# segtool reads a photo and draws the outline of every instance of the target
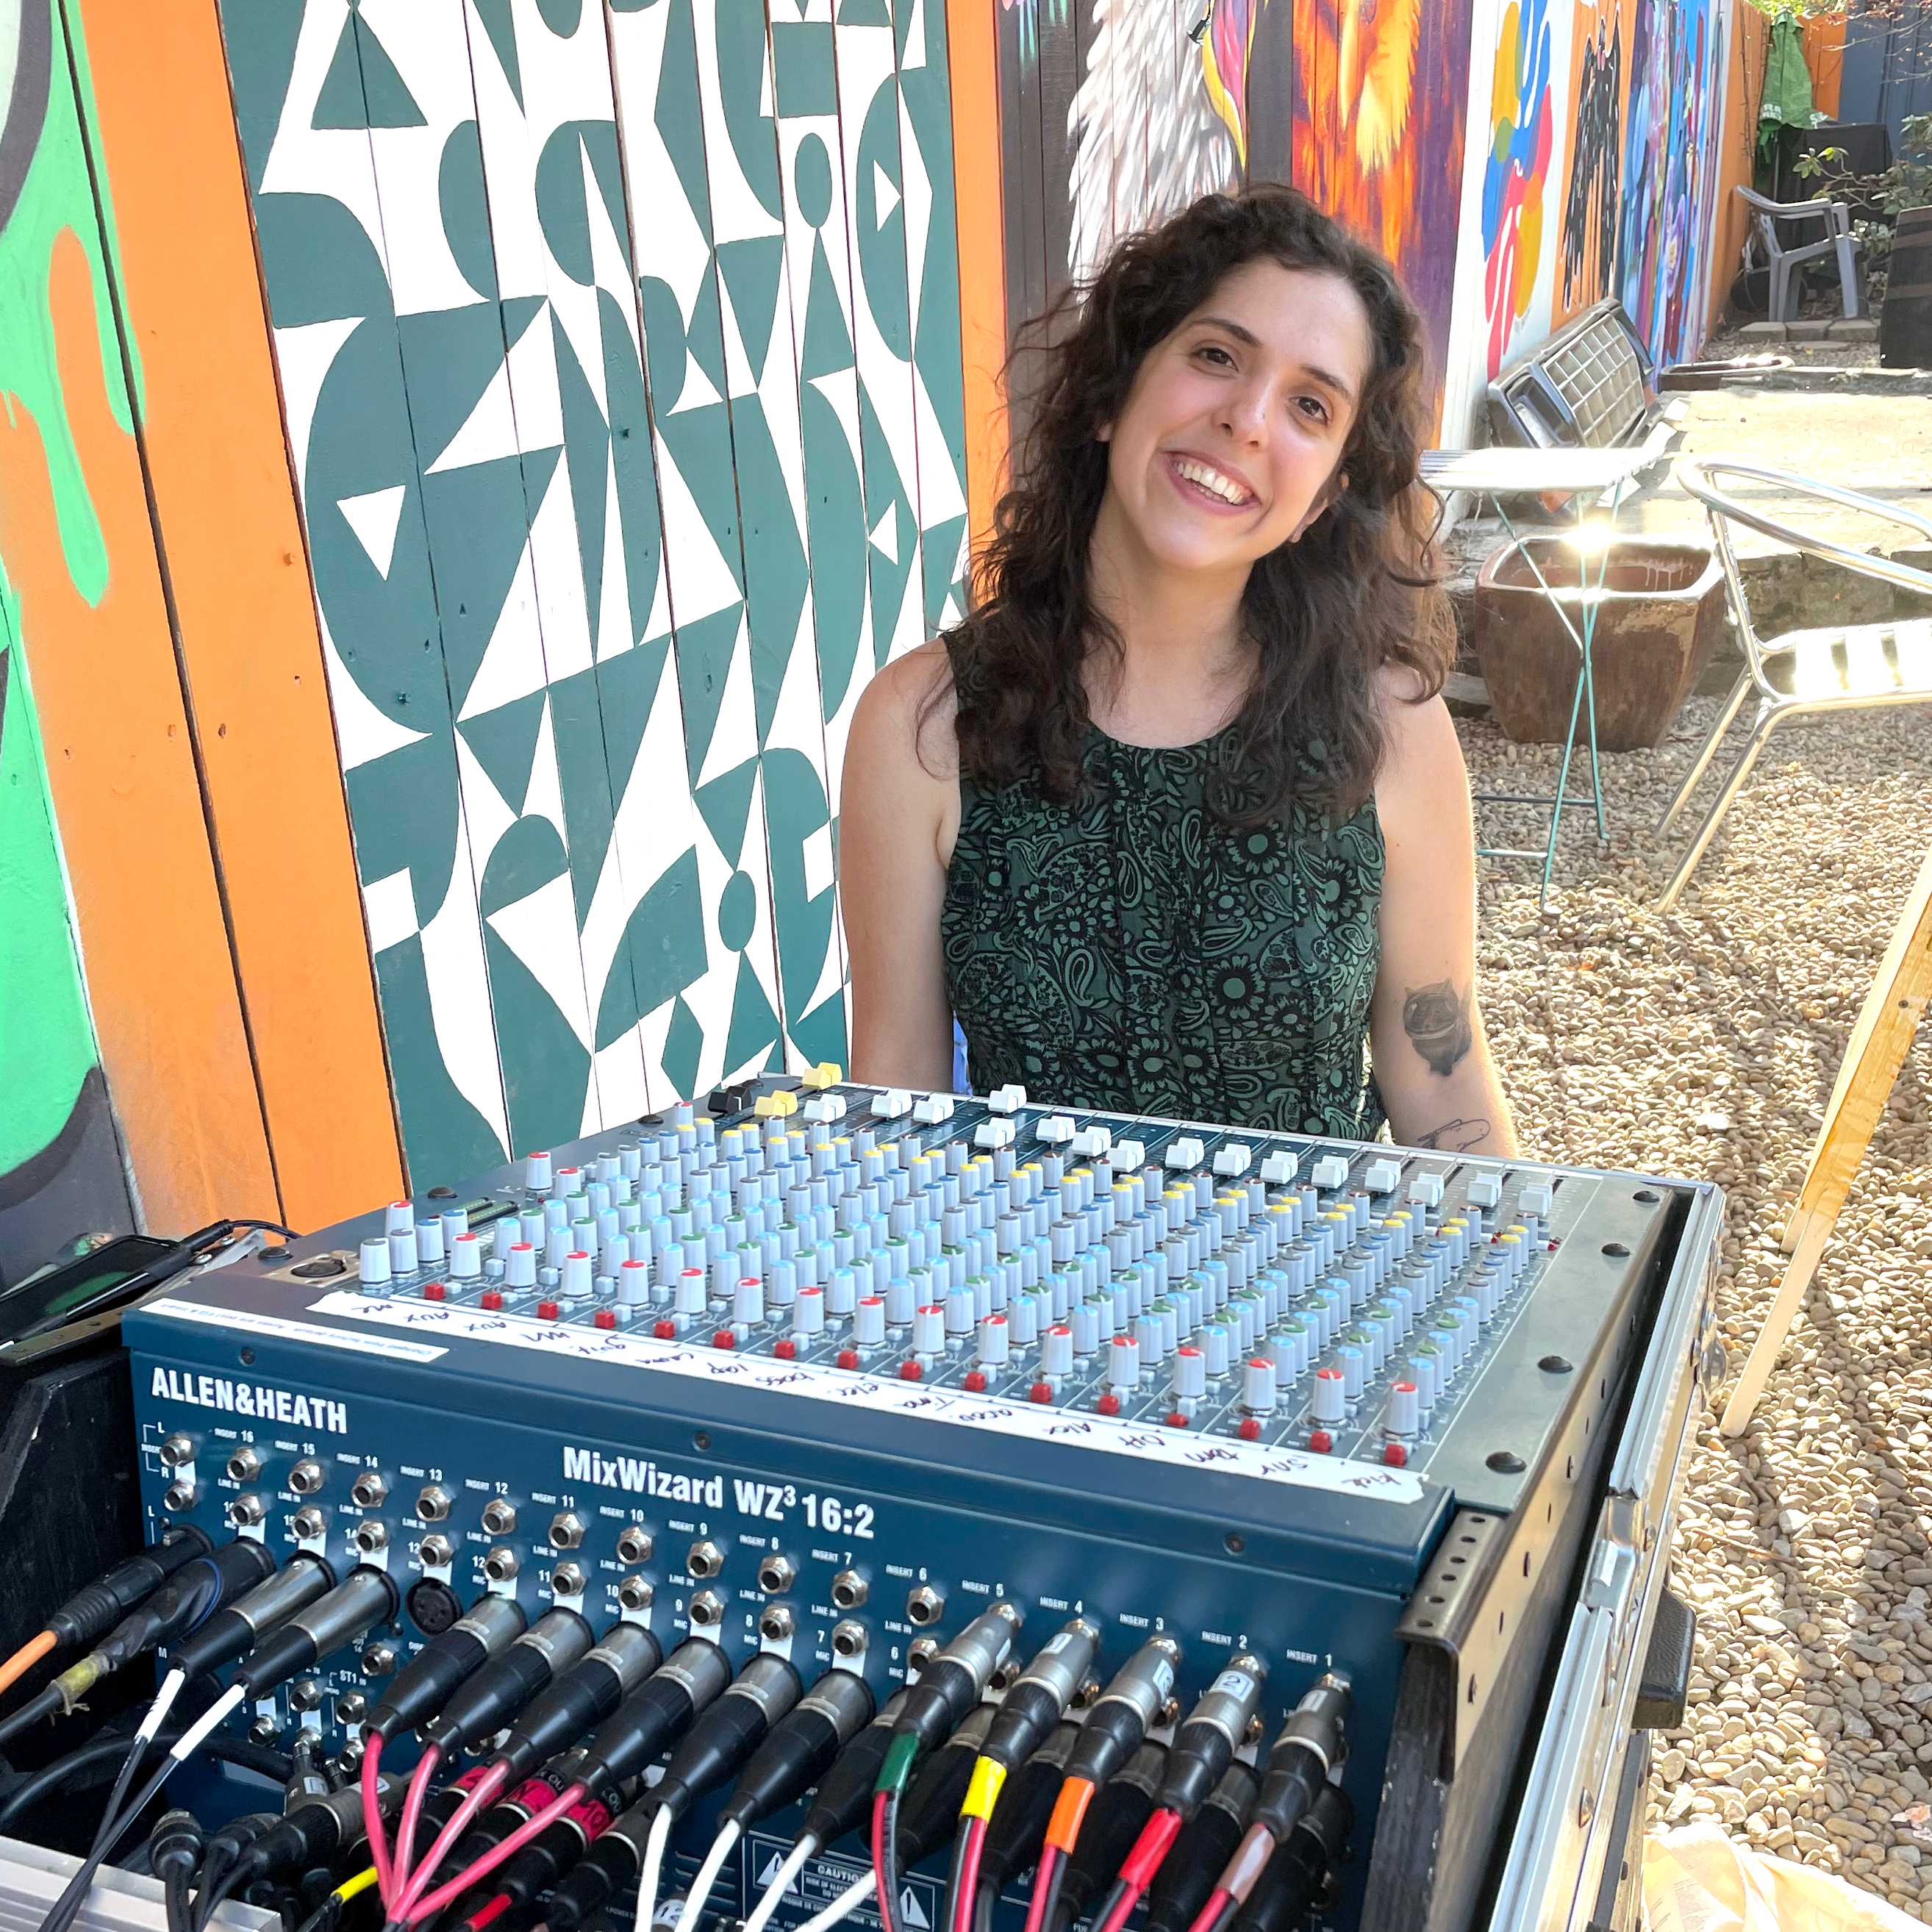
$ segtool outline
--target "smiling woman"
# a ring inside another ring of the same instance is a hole
[[[1406,1143],[1509,1152],[1513,1132],[1474,1002],[1474,847],[1461,752],[1439,694],[1451,648],[1431,584],[1434,504],[1418,479],[1424,356],[1418,317],[1386,262],[1290,189],[1205,198],[1160,228],[1129,239],[1069,305],[965,624],[882,672],[859,706],[847,762],[840,846],[858,1078],[932,1088],[948,1084],[952,1016],[964,1028],[976,1088],[1016,1082],[1056,1102],[1369,1138],[1388,1120]]]

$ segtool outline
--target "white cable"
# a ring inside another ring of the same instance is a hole
[[[820,1848],[819,1840],[809,1834],[801,1838],[786,1857],[746,1923],[742,1932],[762,1932],[806,1864]]]
[[[705,1904],[715,1886],[726,1858],[742,1837],[742,1826],[731,1822],[721,1831],[694,1876],[675,1932],[694,1932]]]
[[[187,1682],[185,1676],[179,1669],[170,1670],[137,1731],[135,1743],[143,1750],[158,1733],[167,1713]]]
[[[799,1929],[799,1932],[831,1932],[870,1897],[875,1895],[877,1886],[874,1874],[869,1869],[853,1881],[844,1893]]]
[[[181,1736],[169,1754],[176,1762],[184,1762],[201,1744],[244,1700],[247,1694],[247,1685],[237,1682]]]
[[[670,1810],[668,1806],[660,1808],[653,1819],[640,1868],[638,1898],[633,1932],[651,1932],[656,1915],[662,1873],[674,1822]]]

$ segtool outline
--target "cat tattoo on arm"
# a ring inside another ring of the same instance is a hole
[[[1473,1046],[1472,1000],[1469,994],[1457,994],[1451,982],[1446,980],[1407,992],[1402,1008],[1402,1024],[1416,1050],[1433,1073],[1447,1078],[1464,1059]]]

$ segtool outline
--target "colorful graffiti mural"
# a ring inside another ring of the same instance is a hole
[[[1544,263],[1546,200],[1556,140],[1552,92],[1553,47],[1550,0],[1510,0],[1498,35],[1492,89],[1493,134],[1484,187],[1482,218],[1488,373],[1492,378],[1500,369],[1513,334],[1529,317]]]
[[[834,801],[851,709],[870,670],[958,610],[965,521],[959,322],[944,10],[930,0],[743,7],[730,1],[317,0],[279,9],[231,0],[222,8],[392,1064],[412,1171],[461,1173],[515,1148],[577,1136],[751,1067],[844,1056],[843,963],[833,920]]]
[[[1694,353],[1703,333],[1709,273],[1707,254],[1718,172],[1718,148],[1722,115],[1726,13],[1711,0],[1636,0],[1632,33],[1616,274],[1622,304],[1660,362]]]
[[[1374,240],[1396,265],[1427,320],[1438,372],[1448,368],[1468,104],[1472,13],[1468,0],[1294,0],[1294,104],[1292,176],[1296,184]]]
[[[0,534],[0,1286],[44,1263],[62,1244],[87,1231],[131,1227],[131,1210],[85,996],[23,643],[22,610]],[[10,440],[30,420],[46,448],[41,488],[52,494],[64,568],[81,596],[100,598],[109,563],[57,360],[52,284],[56,256],[80,242],[104,298],[99,237],[59,20],[50,0],[0,0],[0,68],[10,83],[0,118],[0,408]],[[94,314],[104,362],[119,370],[104,302]],[[127,428],[124,391],[118,416]]]
[[[1570,130],[1567,177],[1559,250],[1562,275],[1552,320],[1559,322],[1607,293],[1612,286],[1621,200],[1622,140],[1627,85],[1624,25],[1621,7],[1591,4],[1575,8],[1568,125]]]

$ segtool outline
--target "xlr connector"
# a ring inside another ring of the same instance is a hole
[[[439,1750],[445,1758],[478,1739],[494,1735],[548,1683],[582,1657],[592,1645],[593,1634],[589,1624],[576,1612],[554,1607],[454,1691],[441,1712],[423,1728],[426,1744]]]
[[[1306,1813],[1274,1852],[1249,1904],[1233,1922],[1233,1932],[1291,1932],[1305,1923],[1310,1910],[1318,1903],[1332,1874],[1344,1859],[1354,1820],[1353,1806],[1340,1786],[1325,1784]]]
[[[1250,1826],[1264,1828],[1278,1845],[1283,1841],[1298,1820],[1305,1814],[1346,1754],[1345,1725],[1352,1702],[1348,1680],[1340,1673],[1328,1672],[1321,1676],[1300,1701],[1270,1750],[1262,1775],[1261,1791]]]
[[[614,1796],[617,1787],[642,1772],[696,1715],[714,1701],[730,1679],[730,1665],[723,1650],[706,1639],[689,1639],[679,1646],[587,1740],[574,1775],[594,1793],[607,1799]]]
[[[980,1861],[979,1884],[982,1895],[997,1896],[1012,1879],[1036,1863],[1079,1728],[1075,1723],[1064,1720],[1054,1728],[1040,1748],[1006,1779],[988,1821]]]
[[[901,1867],[919,1862],[952,1841],[975,1761],[981,1752],[997,1707],[982,1703],[969,1714],[956,1733],[932,1753],[914,1778],[899,1806],[896,1842]]]
[[[662,1646],[646,1628],[621,1621],[608,1629],[597,1644],[535,1696],[494,1756],[513,1778],[523,1777],[546,1758],[612,1714],[630,1690],[657,1667],[662,1658]]]
[[[213,1546],[211,1540],[197,1527],[184,1525],[172,1528],[159,1540],[112,1568],[64,1602],[47,1618],[46,1626],[63,1648],[90,1644],[195,1558],[208,1554]]]
[[[989,1731],[982,1754],[1010,1772],[1032,1755],[1060,1718],[1090,1670],[1100,1639],[1098,1628],[1083,1617],[1067,1623],[1029,1663],[1006,1694]]]
[[[1004,1599],[976,1618],[931,1658],[908,1693],[894,1730],[893,1742],[880,1771],[878,1790],[904,1790],[913,1766],[920,1757],[955,1733],[962,1720],[983,1698],[993,1672],[1005,1662],[1022,1618],[1018,1608]]]
[[[367,1821],[361,1789],[353,1785],[298,1805],[249,1844],[230,1870],[229,1889],[232,1892],[278,1872],[306,1870],[331,1863],[340,1851],[364,1835]],[[384,1817],[392,1816],[404,1799],[407,1780],[385,1774],[379,1780],[379,1802]]]
[[[769,1652],[752,1657],[673,1754],[662,1780],[653,1787],[648,1802],[653,1810],[669,1808],[679,1816],[697,1797],[713,1789],[742,1764],[769,1731],[796,1702],[804,1688],[798,1672],[788,1661]]]
[[[1069,1860],[1060,1895],[1060,1903],[1069,1910],[1069,1924],[1083,1919],[1109,1885],[1153,1813],[1155,1791],[1167,1768],[1168,1753],[1165,1746],[1145,1741],[1132,1754],[1124,1767],[1100,1789],[1089,1806],[1076,1848]]]
[[[302,1552],[290,1558],[284,1567],[231,1605],[214,1614],[172,1648],[167,1659],[189,1681],[245,1654],[265,1634],[322,1598],[336,1582],[333,1568],[321,1557]]]
[[[1258,1780],[1247,1766],[1237,1760],[1182,1832],[1153,1880],[1142,1932],[1186,1932],[1210,1895],[1218,1876],[1238,1847],[1249,1822],[1258,1792]]]
[[[836,1668],[818,1678],[793,1709],[774,1724],[764,1742],[753,1752],[720,1815],[719,1823],[748,1828],[815,1784],[844,1746],[872,1720],[875,1700],[864,1679],[854,1672]]]
[[[1096,1789],[1116,1772],[1138,1747],[1147,1731],[1156,1725],[1172,1690],[1181,1653],[1178,1642],[1162,1634],[1144,1642],[1107,1684],[1087,1713],[1078,1742],[1068,1762],[1066,1779],[1083,1780]]]
[[[96,1676],[118,1668],[150,1648],[166,1645],[185,1632],[195,1629],[218,1610],[252,1590],[276,1569],[275,1559],[262,1543],[238,1538],[183,1565],[159,1590],[119,1623],[77,1670],[90,1662],[98,1664]]]
[[[291,1676],[327,1656],[368,1629],[394,1616],[401,1601],[396,1585],[385,1571],[362,1565],[324,1596],[275,1628],[240,1665],[235,1680],[251,1700],[258,1698]]]
[[[1259,1658],[1245,1655],[1232,1658],[1174,1734],[1174,1748],[1168,1753],[1167,1772],[1154,1796],[1154,1810],[1175,1812],[1184,1825],[1199,1810],[1234,1759],[1261,1706],[1262,1687],[1268,1682],[1268,1667]]]
[[[812,1838],[821,1850],[835,1845],[860,1826],[868,1813],[878,1775],[908,1692],[902,1688],[895,1692],[877,1717],[838,1754],[815,1792],[804,1821],[800,1838]]]
[[[525,1614],[514,1599],[486,1593],[449,1629],[430,1640],[393,1682],[386,1695],[371,1710],[364,1727],[369,1735],[386,1738],[416,1726],[440,1709],[470,1676],[523,1634],[526,1626]]]

